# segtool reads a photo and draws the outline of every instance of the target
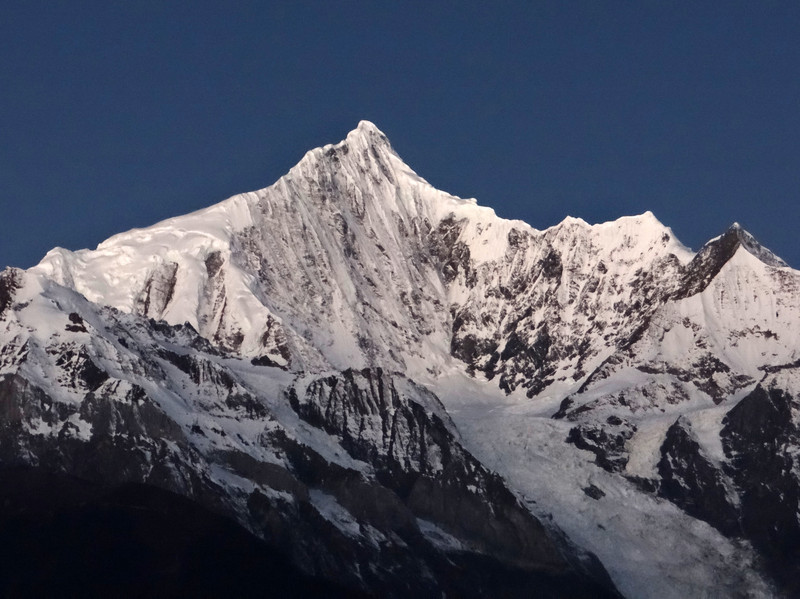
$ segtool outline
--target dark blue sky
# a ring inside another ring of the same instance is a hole
[[[310,148],[339,140],[363,118],[376,122],[408,164],[437,187],[495,208],[501,216],[523,219],[541,229],[570,214],[594,223],[650,209],[694,249],[736,220],[795,267],[800,267],[800,6],[795,2],[402,2],[44,2],[11,0],[0,5],[0,265],[32,266],[53,246],[92,247],[111,234],[209,205],[236,193],[266,187],[288,170]]]

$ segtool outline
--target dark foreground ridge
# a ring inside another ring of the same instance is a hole
[[[0,472],[0,504],[3,508],[0,518],[0,596],[7,597],[77,596],[84,597],[223,597],[357,597],[366,595],[304,574],[282,554],[247,532],[234,522],[176,494],[147,485],[131,483],[114,486],[104,486],[73,477],[32,468],[16,468]]]

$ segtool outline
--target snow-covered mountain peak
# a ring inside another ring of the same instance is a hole
[[[576,385],[587,368],[573,346],[596,325],[626,336],[623,318],[654,304],[652,295],[682,285],[686,296],[705,289],[739,245],[766,262],[770,256],[743,230],[717,240],[694,256],[652,212],[592,225],[573,216],[541,232],[523,222],[499,218],[492,209],[435,189],[405,164],[376,125],[364,120],[341,141],[314,149],[271,187],[233,197],[208,208],[114,236],[92,251],[55,249],[34,270],[94,301],[175,324],[187,322],[218,346],[289,368],[312,370],[378,365],[402,370],[414,376],[437,372],[454,358],[491,373],[510,372],[501,385],[509,390],[531,378],[528,362],[541,363],[535,352],[516,352],[516,344],[547,343],[571,358],[558,365]],[[498,360],[472,365],[474,341],[496,351]],[[681,271],[692,261],[694,275],[683,285]],[[598,361],[605,353],[606,338],[594,348]],[[508,344],[507,332],[517,326],[516,338]],[[524,315],[526,331],[513,320]],[[556,348],[556,329],[565,348]],[[547,374],[540,383],[546,387],[553,377]],[[599,294],[608,286],[614,293]]]
[[[692,260],[695,254],[678,240],[671,228],[660,222],[651,211],[647,211],[640,215],[624,216],[613,220],[591,225],[582,219],[569,216],[559,223],[541,232],[543,236],[558,245],[567,247],[589,241],[592,247],[591,253],[596,254],[610,252],[613,257],[613,261],[621,265],[637,261],[648,262],[658,256],[673,255],[681,264],[686,264]]]
[[[379,157],[390,160],[397,166],[410,170],[393,150],[387,136],[370,121],[362,120],[357,127],[348,133],[344,139],[338,142],[326,144],[308,151],[300,162],[291,169],[286,176],[291,176],[293,172],[306,170],[308,166],[317,167],[319,162],[332,163],[328,166],[340,165],[343,161],[348,163],[359,162],[363,164],[370,160],[370,154],[374,160]]]
[[[585,228],[615,228],[624,225],[634,225],[644,232],[651,230],[657,230],[661,231],[668,228],[649,210],[641,214],[637,215],[622,216],[616,219],[595,224],[591,224],[582,218],[569,215],[552,228],[560,226],[577,226]]]
[[[486,224],[500,220],[491,208],[479,205],[474,198],[460,198],[435,188],[406,164],[394,150],[385,134],[370,121],[362,121],[342,141],[313,149],[279,181],[272,187],[307,188],[312,181],[313,191],[325,188],[319,196],[325,202],[345,202],[345,206],[336,206],[339,210],[350,211],[351,191],[366,201],[379,203],[378,209],[425,220],[432,225],[451,215],[458,219],[466,218],[472,222]],[[325,193],[343,185],[348,191],[344,194]],[[305,193],[297,200],[305,202],[316,194]],[[520,221],[514,221],[515,226],[531,228]]]
[[[759,243],[754,236],[742,227],[738,222],[734,222],[725,234],[735,236],[738,242],[741,247],[761,261],[769,266],[780,268],[788,267],[788,264],[770,250]]]
[[[559,223],[553,226],[555,227],[562,226],[569,227],[573,226],[587,228],[593,226],[583,219],[579,217],[575,217],[568,215]]]
[[[717,272],[736,255],[743,251],[767,266],[778,268],[787,268],[788,264],[756,240],[754,236],[744,229],[739,223],[735,222],[721,235],[710,240],[699,250],[695,259],[695,263],[715,264],[713,271]]]
[[[764,430],[754,415],[766,408],[792,416],[781,391],[800,389],[800,276],[737,224],[693,254],[651,211],[593,225],[573,216],[543,231],[432,187],[405,164],[376,125],[364,120],[341,141],[314,149],[273,185],[152,226],[115,235],[91,250],[54,249],[31,271],[0,272],[0,372],[39,386],[71,410],[54,409],[31,390],[25,391],[30,410],[30,437],[75,434],[85,440],[107,433],[133,444],[142,425],[150,428],[145,440],[177,439],[194,465],[203,454],[232,494],[262,483],[284,501],[286,475],[273,480],[275,464],[291,467],[300,440],[340,468],[390,473],[386,480],[414,481],[421,467],[433,477],[462,442],[517,487],[510,499],[554,516],[574,540],[598,553],[631,597],[701,596],[709,585],[725,580],[725,590],[758,588],[758,580],[742,587],[734,576],[751,568],[729,539],[723,515],[749,510],[727,479],[735,475],[745,491],[753,472],[728,460],[788,431],[795,454],[797,429],[789,420]],[[367,530],[346,513],[362,504],[339,505],[315,478],[310,491],[296,485],[299,501],[313,504],[349,530]],[[796,478],[787,478],[763,513],[785,513],[792,541],[796,531]],[[455,469],[448,481],[467,481],[470,501],[487,489]],[[689,551],[678,564],[669,548],[688,540]],[[408,495],[429,510],[428,487]],[[669,543],[651,543],[653,525],[664,531]],[[446,519],[457,530],[476,517]],[[462,505],[443,494],[437,505]],[[250,458],[230,458],[232,448]]]

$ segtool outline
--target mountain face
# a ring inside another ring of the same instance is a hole
[[[333,581],[340,588],[376,595],[710,597],[792,596],[800,579],[800,416],[800,275],[736,224],[694,254],[650,213],[592,226],[574,217],[543,231],[432,188],[401,161],[376,126],[364,121],[340,143],[313,150],[272,187],[232,198],[209,208],[110,238],[93,251],[55,249],[30,270],[7,269],[0,276],[0,464],[109,486],[143,484],[177,494],[238,523],[312,579]]]

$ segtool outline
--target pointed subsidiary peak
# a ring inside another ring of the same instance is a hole
[[[735,239],[739,247],[743,248],[764,263],[773,267],[788,267],[787,263],[757,241],[754,236],[744,229],[738,222],[734,222],[722,237],[729,236]]]
[[[687,273],[682,289],[678,294],[681,297],[687,297],[703,291],[720,271],[726,263],[734,257],[741,248],[768,266],[780,268],[788,266],[783,260],[762,245],[736,221],[722,235],[711,240],[703,246],[688,266]]]
[[[775,267],[784,267],[788,266],[783,260],[758,242],[755,237],[742,227],[738,222],[734,222],[722,235],[711,240],[704,245],[697,254],[697,258],[703,258],[714,257],[714,261],[725,264],[741,247],[767,265]]]

